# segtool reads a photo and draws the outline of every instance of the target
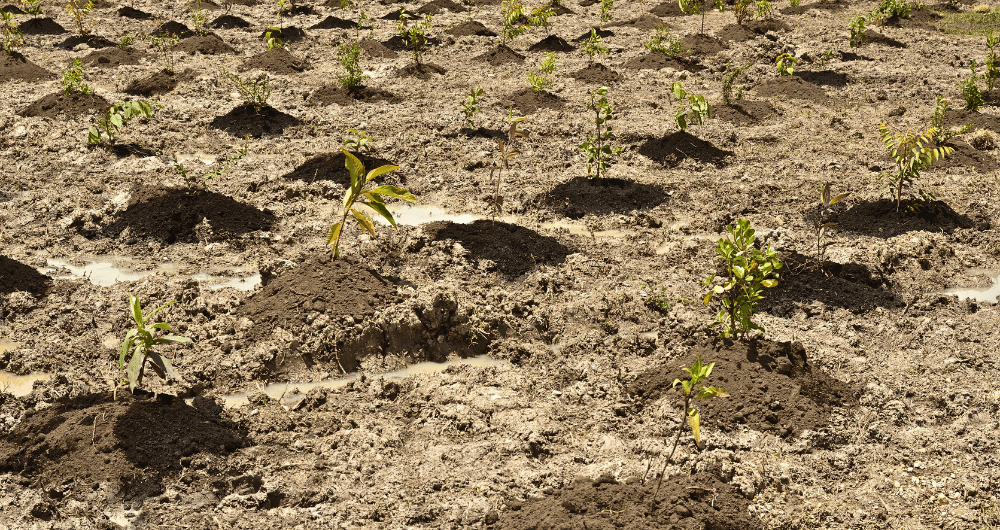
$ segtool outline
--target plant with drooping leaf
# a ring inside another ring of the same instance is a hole
[[[158,329],[168,333],[172,331],[170,326],[167,322],[152,323],[152,316],[177,301],[166,303],[145,316],[138,300],[131,292],[128,297],[132,316],[136,324],[126,335],[120,350],[118,361],[119,369],[125,371],[125,378],[120,386],[128,386],[130,391],[141,385],[147,360],[151,362],[151,366],[154,372],[163,379],[170,377],[180,380],[181,376],[167,358],[152,350],[158,344],[182,343],[191,342],[190,338],[172,335],[156,336]],[[126,358],[131,352],[131,357],[126,366]]]
[[[788,53],[782,53],[775,59],[777,70],[780,76],[789,76],[793,75],[794,67],[798,63],[798,59]]]
[[[345,156],[345,165],[350,174],[350,186],[346,191],[342,202],[343,208],[340,221],[333,224],[328,230],[325,244],[333,247],[333,258],[337,259],[339,255],[339,244],[348,214],[352,215],[363,229],[368,231],[373,237],[377,237],[373,221],[369,215],[357,207],[356,203],[367,207],[379,214],[395,227],[396,223],[392,215],[386,207],[383,196],[397,198],[409,202],[414,202],[418,200],[407,190],[391,185],[383,185],[366,191],[365,187],[380,175],[399,169],[396,165],[383,165],[366,173],[364,165],[356,156],[341,147],[342,152]]]
[[[747,219],[739,219],[736,224],[727,226],[728,236],[719,240],[715,251],[724,262],[729,278],[724,280],[722,284],[715,284],[715,274],[711,275],[700,284],[710,289],[703,299],[703,303],[707,305],[716,297],[719,301],[721,307],[712,326],[723,325],[720,334],[723,338],[746,338],[751,331],[765,332],[764,328],[752,321],[758,302],[764,299],[763,289],[776,287],[778,283],[778,271],[783,266],[773,248],[769,244],[763,251],[755,246],[755,232]]]
[[[816,260],[822,266],[823,261],[826,248],[823,238],[828,228],[839,224],[831,220],[831,207],[842,200],[849,196],[849,192],[834,196],[830,189],[830,184],[826,183],[821,189],[820,201],[815,215],[812,220],[812,225],[816,239]]]
[[[526,132],[518,129],[518,124],[530,119],[526,117],[513,117],[513,107],[511,111],[509,118],[508,133],[506,139],[502,138],[497,138],[497,156],[491,169],[490,175],[491,181],[496,174],[496,187],[493,216],[494,219],[501,212],[500,195],[503,171],[510,169],[510,160],[522,153],[514,147],[516,138],[521,138],[526,137]]]
[[[613,108],[607,98],[608,88],[602,87],[590,93],[590,100],[587,104],[587,110],[594,111],[595,134],[588,134],[588,139],[580,145],[580,149],[587,155],[588,178],[601,178],[602,171],[606,172],[607,166],[612,158],[620,154],[622,149],[614,147],[610,144],[614,137],[612,126],[609,122],[614,118]]]
[[[4,50],[8,55],[13,56],[16,51],[16,48],[24,44],[24,36],[19,27],[14,21],[15,14],[4,11],[0,11],[0,37],[2,37],[2,45]]]
[[[348,129],[348,133],[355,135],[344,140],[344,147],[360,154],[360,153],[363,148],[368,155],[371,151],[371,146],[367,144],[373,140],[367,134],[365,130],[359,130],[352,128]]]
[[[675,120],[681,131],[686,131],[688,124],[696,124],[700,125],[704,124],[705,120],[711,118],[711,107],[703,95],[692,94],[688,93],[682,86],[681,82],[675,82],[672,86],[672,93],[678,101],[678,107],[675,113]]]
[[[937,161],[944,158],[952,153],[954,149],[947,146],[932,148],[927,146],[937,134],[937,130],[932,127],[919,134],[908,132],[895,135],[885,123],[879,123],[878,128],[882,142],[896,164],[895,172],[879,173],[878,182],[887,177],[889,190],[896,202],[898,212],[900,206],[903,188],[912,186],[913,182],[919,178],[921,170],[929,167]],[[926,198],[926,193],[921,193],[921,198]]]
[[[102,136],[107,136],[109,146],[114,144],[117,134],[128,125],[129,120],[139,117],[151,118],[153,111],[153,107],[163,108],[161,104],[145,101],[117,102],[109,108],[104,117],[97,121],[95,125],[91,126],[88,132],[88,145],[94,146],[102,143]]]

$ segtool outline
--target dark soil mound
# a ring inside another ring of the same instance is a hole
[[[396,286],[379,275],[353,260],[343,258],[332,260],[330,251],[326,250],[295,268],[283,273],[243,302],[234,314],[250,319],[255,324],[250,333],[257,338],[267,338],[276,326],[296,333],[304,325],[308,315],[313,312],[325,313],[331,316],[349,316],[359,321],[373,314],[378,309],[399,302]]]
[[[788,301],[799,306],[811,317],[810,311],[822,311],[813,304],[818,301],[823,307],[842,308],[857,314],[875,311],[877,307],[897,307],[899,303],[898,297],[884,282],[882,275],[863,264],[855,263],[842,264],[825,260],[821,269],[813,256],[806,256],[796,252],[788,252],[781,257],[785,265],[779,285],[769,294],[766,302],[760,308],[772,313],[787,313]],[[820,284],[826,286],[821,290],[814,288]]]
[[[187,26],[181,23],[171,20],[155,28],[151,34],[165,38],[169,38],[175,35],[180,39],[184,39],[193,36],[194,34]]]
[[[378,88],[361,86],[346,88],[336,84],[330,84],[322,87],[313,92],[307,99],[306,104],[317,106],[326,106],[332,104],[344,106],[349,106],[359,102],[369,102],[386,101],[392,103],[399,102],[399,97],[387,91]]]
[[[147,20],[154,19],[154,15],[128,6],[122,6],[117,11],[118,16],[126,18],[130,18],[140,20]]]
[[[244,29],[253,26],[249,22],[237,16],[231,15],[222,15],[208,24],[208,27],[214,29]]]
[[[783,99],[794,99],[809,100],[818,103],[825,104],[829,104],[830,100],[821,88],[806,81],[798,76],[780,76],[769,79],[754,87],[754,91],[761,97],[771,97]]]
[[[175,48],[177,51],[189,53],[189,54],[200,53],[204,55],[209,55],[228,54],[235,53],[235,50],[216,35],[210,34],[189,37],[181,41]]]
[[[403,40],[399,35],[396,35],[381,43],[390,49],[403,52],[411,53],[408,42]],[[439,46],[441,44],[441,40],[435,37],[427,37],[427,47]]]
[[[533,231],[518,225],[487,220],[478,220],[469,224],[461,224],[448,221],[437,221],[423,225],[424,233],[434,240],[453,240],[458,242],[469,252],[469,256],[473,261],[488,260],[495,264],[495,270],[508,279],[513,280],[532,270],[538,264],[556,265],[563,262],[573,251],[554,238],[540,235]]]
[[[400,10],[395,10],[381,17],[382,20],[398,21],[400,14]],[[423,17],[418,13],[409,13],[408,11],[407,15],[410,16],[410,20],[417,20]]]
[[[890,199],[881,199],[877,201],[857,204],[839,216],[840,222],[836,229],[881,238],[888,238],[914,231],[921,231],[951,233],[960,228],[968,228],[989,229],[989,221],[974,219],[958,213],[942,201],[937,201],[922,209],[919,214],[912,214],[907,211],[907,206],[911,205],[912,201],[904,199],[898,210],[895,201]]]
[[[92,92],[88,94],[75,94],[67,97],[62,91],[44,96],[21,111],[19,115],[25,117],[39,117],[54,118],[62,114],[73,116],[92,113],[103,114],[110,108],[110,103],[102,97]]]
[[[146,54],[132,48],[121,49],[116,47],[113,47],[94,51],[80,59],[82,64],[89,66],[94,66],[107,68],[112,67],[117,67],[126,64],[139,64],[139,59]]]
[[[703,34],[695,34],[684,37],[681,41],[685,49],[685,53],[704,55],[713,54],[728,48],[721,40],[711,36]]]
[[[276,74],[289,75],[300,73],[312,67],[302,59],[297,58],[284,48],[275,48],[253,56],[242,63],[239,68],[240,72],[254,69],[265,70]]]
[[[1000,168],[995,157],[989,154],[979,151],[963,140],[955,138],[945,144],[954,149],[953,153],[949,155],[943,160],[936,162],[933,167],[943,169],[955,167],[962,167],[973,169],[977,172],[982,173],[988,173]]]
[[[541,205],[568,218],[577,219],[589,214],[599,215],[613,213],[625,213],[635,210],[648,210],[669,200],[665,190],[656,185],[644,184],[616,178],[593,179],[584,177],[574,177],[540,196]]]
[[[56,75],[28,60],[25,56],[18,52],[12,54],[0,53],[0,82],[19,80],[30,81],[50,79],[54,79]]]
[[[478,21],[469,20],[458,25],[446,31],[446,33],[457,37],[466,36],[483,36],[492,37],[498,35]]]
[[[732,104],[728,106],[720,104],[712,107],[712,113],[714,118],[740,125],[752,125],[778,115],[775,110],[768,102],[761,101],[741,100],[735,100]]]
[[[70,485],[71,489],[80,488],[74,495],[93,494],[92,485],[101,482],[112,482],[118,497],[125,500],[149,498],[162,493],[164,479],[181,472],[183,462],[200,453],[224,455],[246,445],[237,425],[223,419],[221,407],[206,398],[195,398],[193,407],[179,399],[152,399],[129,395],[123,390],[115,401],[110,392],[60,400],[41,411],[27,409],[22,423],[0,441],[0,470],[17,474],[47,486]]]
[[[18,7],[11,4],[9,4],[3,7],[0,7],[0,11],[6,12],[10,14],[19,15],[23,15],[28,14]]]
[[[758,35],[750,29],[744,26],[737,24],[727,24],[717,33],[721,42],[732,42],[739,43],[756,38]]]
[[[262,39],[267,32],[271,33],[272,38],[280,38],[285,44],[290,43],[299,42],[305,40],[308,36],[304,30],[295,26],[291,26],[280,29],[282,30],[272,30],[268,29],[260,34],[259,38]]]
[[[632,27],[644,31],[649,31],[654,30],[661,25],[665,25],[664,21],[658,17],[647,13],[642,15],[637,18],[628,21],[624,21],[608,24],[609,27]]]
[[[681,396],[670,387],[675,378],[688,378],[682,368],[691,365],[698,353],[705,363],[716,363],[711,375],[703,384],[724,388],[732,397],[699,401],[698,406],[702,425],[728,432],[744,427],[763,432],[769,432],[784,438],[805,430],[820,431],[829,425],[831,412],[838,407],[856,406],[860,391],[810,366],[804,347],[799,343],[778,343],[761,340],[739,342],[717,339],[713,343],[696,346],[690,353],[663,366],[655,367],[640,375],[630,387],[630,391],[648,404],[667,395]]]
[[[85,43],[88,47],[97,49],[113,47],[117,46],[117,44],[103,37],[95,35],[88,35],[84,36],[80,35],[75,35],[67,38],[56,46],[64,49],[71,50],[80,45]]]
[[[369,39],[363,39],[360,44],[361,50],[371,57],[376,58],[386,58],[390,59],[398,56],[397,52],[386,47],[380,42]]]
[[[675,70],[685,70],[691,72],[703,71],[704,67],[695,62],[678,58],[672,58],[660,53],[653,52],[632,58],[624,63],[624,67],[632,69],[647,69],[658,70],[669,67]]]
[[[34,18],[21,23],[19,26],[20,31],[25,35],[59,35],[67,32],[66,29],[52,19],[44,16],[44,18]]]
[[[435,74],[439,75],[443,75],[447,73],[447,70],[437,65],[430,63],[419,63],[421,64],[411,63],[406,66],[398,70],[397,73],[400,77],[413,77],[424,80],[429,79]]]
[[[603,85],[619,83],[623,77],[621,75],[600,63],[595,63],[570,74],[570,77],[587,84],[599,84]]]
[[[302,180],[310,182],[317,180],[326,180],[338,183],[346,188],[350,185],[350,175],[345,165],[346,158],[342,152],[338,151],[314,156],[291,172],[281,177],[287,180]],[[363,164],[368,171],[384,165],[394,165],[391,161],[358,153],[353,153]],[[405,185],[406,180],[403,172],[395,171],[379,177],[379,184]]]
[[[796,70],[794,75],[802,79],[808,83],[818,86],[829,86],[837,88],[841,88],[845,86],[849,83],[849,78],[847,74],[832,70],[814,71],[802,71]]]
[[[211,124],[212,128],[223,130],[234,136],[243,137],[248,134],[258,139],[264,135],[280,135],[286,128],[300,124],[299,120],[293,116],[282,112],[272,107],[267,107],[257,110],[251,105],[245,103],[236,107],[225,115],[216,117]]]
[[[557,35],[550,35],[539,41],[528,48],[528,51],[534,52],[538,51],[543,52],[567,52],[572,51],[576,48]]]
[[[545,91],[535,92],[531,87],[526,87],[508,97],[504,103],[504,108],[513,105],[524,114],[532,113],[542,108],[551,109],[558,109],[563,107],[565,103],[563,99],[558,96]]]
[[[35,268],[4,256],[0,254],[0,294],[6,295],[18,291],[28,291],[37,296],[44,295],[52,285],[51,278],[38,272]]]
[[[677,17],[686,16],[686,14],[681,10],[678,2],[674,2],[667,0],[653,7],[649,12],[651,14],[658,17]]]
[[[791,31],[791,27],[789,26],[783,21],[775,19],[769,19],[767,20],[753,20],[745,24],[747,28],[759,35],[764,35],[769,32],[781,33]]]
[[[357,25],[357,23],[351,20],[342,19],[334,16],[327,16],[325,19],[311,27],[309,29],[315,30],[326,29],[354,29]]]
[[[151,237],[163,240],[168,244],[179,242],[199,242],[194,228],[207,219],[214,234],[222,236],[269,229],[276,219],[269,211],[262,211],[253,206],[238,202],[228,196],[209,191],[190,195],[185,188],[165,188],[148,186],[135,189],[127,210],[102,232],[107,237],[118,237],[127,228],[132,236]]]
[[[437,14],[444,10],[445,10],[455,13],[460,13],[468,10],[462,5],[451,0],[433,0],[418,8],[416,12],[420,14]]]
[[[959,128],[968,124],[973,124],[973,130],[980,129],[986,129],[1000,133],[1000,118],[987,114],[983,114],[979,112],[973,112],[951,108],[945,112],[945,123],[948,128]]]
[[[615,33],[609,30],[605,30],[596,28],[592,28],[602,40],[609,37],[613,37]],[[584,42],[589,40],[591,35],[591,31],[589,28],[585,33],[573,40],[573,42]]]
[[[141,79],[134,80],[126,87],[125,92],[132,95],[151,96],[170,92],[183,80],[190,80],[193,76],[193,70],[188,69],[180,73],[174,72],[164,69]]]
[[[560,4],[553,6],[551,4],[549,5],[555,13],[555,16],[570,14],[574,14],[576,13],[564,5],[560,3]],[[488,3],[486,2],[479,2],[480,5]]]
[[[288,12],[288,16],[309,16],[318,15],[319,13],[314,7],[307,5],[298,4],[293,6]]]
[[[922,9],[911,9],[910,18],[891,17],[886,20],[886,25],[899,28],[918,29],[928,31],[937,31],[936,24],[944,17],[938,13]]]
[[[661,138],[648,139],[639,149],[639,153],[666,166],[671,167],[675,166],[685,159],[693,159],[703,163],[710,163],[720,168],[728,164],[726,158],[735,154],[732,152],[719,149],[709,142],[696,137],[685,131],[677,131]]]
[[[524,62],[525,57],[504,45],[500,45],[487,52],[476,57],[479,60],[484,61],[493,66],[499,66],[508,63],[517,63],[519,64]]]

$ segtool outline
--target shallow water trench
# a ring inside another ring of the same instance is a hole
[[[44,381],[51,378],[51,374],[39,373],[20,376],[4,371],[0,371],[0,393],[6,393],[11,394],[17,397],[22,397],[27,395],[31,392],[34,382],[40,380]],[[15,343],[5,338],[0,338],[0,353],[12,350],[20,347],[20,344]]]
[[[116,263],[129,263],[131,259],[113,256],[97,256],[87,261],[85,266],[76,266],[66,261],[58,259],[47,259],[47,267],[38,270],[42,273],[49,274],[62,270],[69,271],[68,275],[56,275],[55,278],[64,279],[86,279],[96,286],[109,287],[121,282],[138,280],[158,273],[168,275],[178,275],[182,265],[175,263],[162,263],[150,270],[134,270],[124,265],[116,265]],[[237,276],[215,275],[205,271],[188,276],[200,282],[206,287],[213,290],[229,287],[242,291],[251,291],[262,281],[259,273],[243,277]]]
[[[1000,296],[1000,274],[993,272],[991,275],[993,283],[991,287],[956,287],[945,290],[942,294],[958,296],[961,299],[971,299],[977,302],[998,303],[997,297]]]

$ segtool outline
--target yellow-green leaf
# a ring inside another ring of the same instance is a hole
[[[326,245],[330,245],[339,239],[340,232],[342,227],[340,222],[337,222],[330,227],[328,231],[327,236]]]
[[[380,175],[399,169],[399,166],[393,165],[383,165],[369,172],[367,177],[364,183],[370,182]]]
[[[351,187],[355,192],[355,196],[363,183],[363,179],[365,174],[365,170],[364,166],[358,158],[346,150],[342,148],[341,149],[345,156],[345,166],[349,171],[351,179]]]
[[[373,237],[376,237],[374,226],[372,220],[365,214],[361,212],[356,209],[352,209],[351,212],[360,225],[369,232],[370,232]]]
[[[689,420],[692,430],[693,435],[698,446],[701,447],[700,432],[700,426],[699,415],[696,410],[692,409],[693,413],[689,413]]]
[[[417,200],[411,193],[404,189],[391,185],[383,185],[369,191],[369,193],[383,195],[401,199],[410,202],[414,202]]]

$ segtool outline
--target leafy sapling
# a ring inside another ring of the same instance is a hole
[[[129,120],[140,117],[151,118],[154,106],[162,109],[161,104],[145,101],[132,101],[128,102],[118,102],[111,106],[103,118],[99,119],[88,131],[88,145],[92,146],[101,145],[103,135],[107,137],[106,147],[113,145],[118,134],[127,126]]]
[[[481,102],[479,98],[483,96],[483,90],[480,86],[470,90],[470,94],[462,105],[462,110],[465,117],[465,124],[470,130],[475,128],[474,118],[480,111],[479,106]]]
[[[772,4],[767,0],[758,0],[756,3],[756,15],[759,20],[767,20],[772,16],[773,10]]]
[[[83,65],[78,59],[74,59],[72,66],[62,71],[62,78],[61,82],[63,89],[65,95],[71,97],[77,94],[89,94],[92,90],[84,81],[84,76]]]
[[[353,137],[349,137],[345,140],[343,146],[350,150],[360,154],[363,149],[367,155],[371,153],[371,146],[368,144],[373,141],[367,134],[365,130],[360,131],[353,128],[348,129],[348,133],[353,134]]]
[[[601,173],[607,171],[607,167],[613,157],[618,156],[622,149],[618,147],[613,147],[611,143],[614,137],[612,125],[609,123],[614,117],[613,109],[607,98],[608,87],[602,87],[590,93],[590,98],[586,109],[594,111],[595,134],[588,134],[588,139],[580,145],[580,149],[587,155],[587,170],[589,178],[602,178]]]
[[[540,74],[536,74],[533,70],[528,72],[527,77],[534,92],[538,93],[548,89],[554,85],[554,81],[549,77],[554,71],[556,63],[556,56],[555,52],[549,52],[541,63],[539,68]]]
[[[614,6],[614,0],[601,0],[600,18],[602,25],[606,23],[611,21],[612,17],[612,13]]]
[[[879,123],[878,129],[885,148],[896,163],[896,169],[888,174],[888,187],[896,202],[898,212],[900,207],[903,189],[911,186],[919,178],[921,170],[929,167],[937,161],[953,153],[954,149],[947,146],[933,148],[926,146],[938,132],[932,127],[919,134],[907,132],[898,135],[893,133],[885,123]],[[883,172],[878,178],[880,182],[887,175]],[[925,192],[920,194],[921,199],[928,196]]]
[[[546,5],[527,13],[522,3],[518,0],[502,0],[500,12],[502,27],[498,37],[498,43],[503,47],[533,27],[546,27],[550,25],[548,19],[555,15],[555,11]]]
[[[850,31],[850,47],[858,47],[866,43],[867,39],[866,30],[868,25],[868,21],[866,17],[862,15],[858,15],[851,23],[849,27]]]
[[[148,40],[150,47],[156,49],[163,65],[165,71],[171,74],[174,74],[174,54],[172,48],[181,41],[176,33],[168,37],[162,29],[162,24],[158,23],[156,28],[152,34],[144,35],[139,36],[145,40]]]
[[[33,18],[43,14],[42,7],[40,6],[41,0],[20,0],[21,4],[25,6],[23,10],[28,14],[31,14]]]
[[[24,44],[24,36],[19,27],[14,21],[15,14],[4,11],[0,11],[0,36],[3,40],[2,44],[4,50],[8,55],[12,56],[16,53],[16,48]]]
[[[950,104],[950,102],[941,96],[937,96],[936,105],[932,118],[932,126],[935,132],[932,138],[937,145],[942,145],[952,138],[970,131],[973,127],[971,123],[964,126],[958,129],[948,129],[945,125],[945,115]]]
[[[834,196],[830,189],[830,184],[826,183],[821,189],[820,201],[816,211],[812,220],[812,225],[816,239],[816,260],[822,266],[827,245],[824,241],[824,236],[828,228],[839,224],[831,220],[832,206],[849,196],[850,192]]]
[[[208,185],[210,181],[220,178],[228,171],[235,167],[248,151],[250,137],[248,134],[244,139],[244,143],[241,149],[234,155],[226,155],[219,159],[215,162],[212,169],[199,177],[190,174],[183,164],[179,161],[176,152],[173,155],[174,168],[184,180],[188,188],[189,193],[201,192],[208,191]]]
[[[798,64],[798,59],[788,53],[782,53],[775,59],[777,70],[780,76],[791,76],[794,72],[794,66]]]
[[[958,88],[960,89],[962,96],[965,101],[965,110],[972,112],[976,111],[986,102],[978,85],[978,80],[980,76],[977,72],[977,64],[974,58],[970,66],[970,76],[958,84]]]
[[[497,156],[491,169],[490,175],[491,181],[496,174],[496,187],[493,217],[501,213],[501,194],[502,174],[504,170],[510,171],[510,160],[522,153],[515,148],[515,142],[517,138],[526,136],[526,132],[518,129],[518,124],[529,119],[525,117],[514,118],[512,114],[514,109],[512,107],[509,119],[507,139],[497,138]]]
[[[656,35],[649,41],[642,45],[651,52],[659,53],[672,58],[682,54],[685,50],[684,46],[681,41],[670,37],[670,30],[664,25],[658,25],[656,28]]]
[[[591,33],[583,49],[589,60],[589,64],[593,64],[594,62],[595,55],[608,55],[609,49],[601,44],[601,37],[594,28],[591,28]]]
[[[763,289],[778,286],[778,271],[783,266],[772,247],[768,246],[762,251],[755,246],[755,232],[747,219],[739,219],[736,225],[727,226],[729,236],[719,239],[715,251],[724,262],[729,277],[721,284],[715,284],[715,273],[701,283],[710,289],[703,299],[703,304],[708,305],[715,296],[719,299],[721,306],[714,324],[723,326],[720,335],[724,338],[745,338],[753,331],[765,332],[764,328],[752,321],[757,305],[763,298]]]
[[[95,6],[93,0],[87,0],[85,3],[80,0],[69,0],[66,9],[73,18],[75,24],[77,25],[80,35],[87,35],[92,24],[87,21],[87,18]]]
[[[266,73],[261,73],[255,81],[249,79],[245,81],[237,74],[227,72],[224,67],[222,71],[225,77],[231,81],[236,87],[244,99],[246,104],[254,106],[255,110],[259,112],[264,108],[269,107],[268,100],[272,91],[268,87],[268,77]]]
[[[996,49],[1000,41],[1000,36],[998,36],[991,31],[987,36],[987,47],[988,51],[985,63],[986,70],[984,71],[983,78],[986,83],[987,89],[991,93],[1000,77],[1000,55],[998,55]]]
[[[172,331],[170,326],[167,322],[152,323],[152,317],[167,306],[177,303],[176,301],[165,304],[147,315],[144,315],[138,299],[130,293],[129,302],[133,319],[137,326],[127,332],[119,353],[118,364],[120,370],[125,371],[125,379],[122,383],[132,391],[142,383],[145,367],[148,360],[154,373],[164,379],[171,377],[181,381],[181,376],[169,360],[153,350],[155,345],[192,342],[190,338],[172,335],[156,336],[158,329],[168,333]],[[126,365],[126,359],[130,353],[131,357]]]
[[[360,54],[361,48],[357,41],[338,45],[338,58],[342,66],[345,70],[347,74],[337,74],[339,84],[344,87],[349,89],[360,85],[365,77],[360,66]]]
[[[723,76],[722,87],[723,104],[728,106],[732,105],[733,99],[737,100],[742,99],[744,87],[741,85],[735,87],[735,95],[734,88],[736,78],[748,69],[754,63],[749,63],[742,67],[731,69],[731,61],[727,63]]]
[[[202,8],[201,0],[197,0],[196,2],[187,4],[187,8],[191,14],[195,33],[199,35],[207,35],[208,31],[206,27],[208,16],[208,11]]]
[[[685,131],[689,124],[696,124],[700,125],[704,124],[705,120],[711,118],[711,106],[702,95],[691,94],[684,90],[680,82],[675,82],[672,86],[672,93],[678,101],[678,107],[675,114],[675,120],[681,131]]]
[[[416,66],[420,67],[420,59],[424,52],[428,44],[427,31],[431,28],[433,15],[428,14],[423,22],[414,23],[412,26],[408,26],[409,15],[405,13],[405,9],[402,9],[397,24],[397,33],[411,51]]]
[[[708,10],[705,6],[706,0],[678,0],[680,10],[686,14],[690,15],[701,14],[701,27],[700,34],[705,34],[704,28],[705,16]],[[719,12],[725,12],[725,5],[724,0],[715,0],[715,6]]]
[[[368,214],[355,206],[356,203],[370,208],[382,216],[395,228],[395,220],[385,205],[383,196],[398,198],[410,202],[415,202],[416,198],[409,192],[404,189],[391,185],[384,185],[368,190],[364,188],[380,175],[399,169],[396,165],[384,165],[367,173],[363,164],[357,157],[342,148],[346,159],[345,165],[350,174],[350,186],[345,192],[343,200],[343,209],[340,221],[332,225],[327,232],[326,245],[333,247],[333,258],[337,259],[339,255],[339,244],[348,214],[352,215],[363,229],[367,230],[373,237],[377,237],[373,221]]]

